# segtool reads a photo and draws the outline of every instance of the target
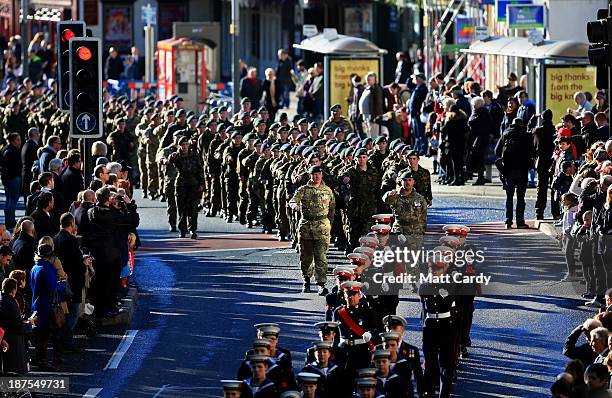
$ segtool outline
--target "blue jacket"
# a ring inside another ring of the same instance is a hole
[[[409,111],[411,116],[415,117],[419,116],[421,111],[421,107],[427,96],[428,91],[426,86],[423,82],[422,84],[417,85],[410,98],[409,105]]]
[[[50,313],[52,306],[54,293],[57,289],[58,297],[58,301],[61,302],[61,297],[63,293],[64,287],[58,284],[57,274],[53,264],[46,260],[38,259],[31,271],[32,303],[32,311],[38,311],[37,317],[38,319],[36,326],[38,328],[46,328],[50,327]]]

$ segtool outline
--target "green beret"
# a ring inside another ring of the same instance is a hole
[[[338,103],[334,104],[330,107],[330,112],[334,112],[336,110],[341,110],[341,105]]]
[[[357,150],[354,155],[356,157],[358,157],[362,155],[368,155],[367,150],[363,148],[361,148]]]
[[[414,179],[413,173],[411,171],[407,170],[403,172],[399,175],[400,180],[401,179],[406,179],[410,178]]]

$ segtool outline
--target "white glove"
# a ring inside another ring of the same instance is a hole
[[[371,333],[366,331],[362,336],[362,337],[365,342],[369,342],[371,340],[372,336],[372,334]]]

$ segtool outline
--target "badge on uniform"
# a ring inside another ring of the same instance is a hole
[[[442,288],[440,289],[439,290],[439,295],[444,298],[446,298],[449,294],[449,293],[446,289]]]

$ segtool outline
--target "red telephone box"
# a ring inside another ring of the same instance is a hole
[[[161,99],[166,99],[176,94],[183,98],[185,107],[197,111],[201,104],[206,98],[207,81],[205,55],[205,45],[183,37],[172,38],[158,42],[158,94]]]

